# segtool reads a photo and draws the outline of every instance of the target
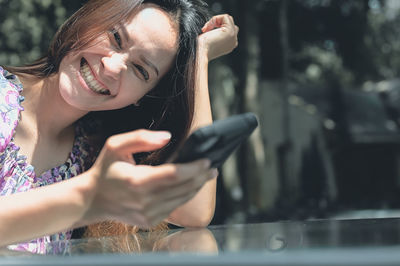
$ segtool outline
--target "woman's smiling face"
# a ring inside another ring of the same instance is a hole
[[[163,75],[165,75],[173,64],[177,52],[178,40],[178,31],[176,23],[169,14],[152,4],[146,4],[141,6],[129,20],[97,38],[86,48],[69,54],[61,62],[59,72],[59,88],[62,98],[70,105],[82,111],[93,111],[118,109],[137,102],[156,85]]]

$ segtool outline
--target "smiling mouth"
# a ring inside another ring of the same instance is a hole
[[[82,57],[80,64],[80,72],[84,80],[87,85],[93,92],[104,95],[109,95],[111,94],[109,90],[103,87],[95,78],[92,73],[87,61]]]

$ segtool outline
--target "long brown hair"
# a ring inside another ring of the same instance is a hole
[[[93,120],[101,121],[102,127],[95,135],[101,139],[97,148],[101,148],[106,138],[112,135],[140,128],[169,130],[172,134],[171,142],[164,148],[155,152],[137,155],[135,159],[141,163],[156,165],[164,162],[177,148],[188,134],[192,122],[194,109],[194,95],[197,37],[201,32],[202,27],[208,19],[206,4],[201,0],[90,0],[75,13],[59,28],[50,45],[46,55],[31,64],[20,67],[6,67],[7,70],[15,74],[29,74],[39,78],[45,78],[57,73],[62,59],[68,54],[88,46],[96,38],[130,17],[138,6],[144,3],[154,3],[171,15],[179,27],[179,45],[174,66],[159,82],[153,90],[142,99],[139,108],[132,105],[122,109],[109,111],[91,112],[81,119],[83,122]],[[115,222],[106,222],[88,226],[85,236],[96,236],[127,233],[133,233],[138,230],[134,227]],[[157,228],[166,228],[165,223]]]

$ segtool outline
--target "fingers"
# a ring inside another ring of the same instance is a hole
[[[132,198],[132,202],[140,201],[141,198],[152,197],[153,194],[158,193],[169,193],[173,189],[179,190],[181,185],[183,187],[182,191],[185,191],[185,185],[188,190],[197,185],[201,186],[205,182],[217,175],[213,172],[211,173],[209,168],[210,164],[209,160],[205,159],[183,164],[167,164],[158,166],[138,165],[134,165],[128,162],[116,162],[112,164],[106,174],[111,179],[107,186],[109,186],[108,191],[110,191],[112,187],[116,187],[115,190],[120,191],[118,194],[123,197],[124,195],[128,198]],[[177,194],[170,193],[173,198]],[[205,174],[206,178],[202,178]],[[214,176],[209,175],[214,173]],[[131,193],[132,197],[129,196]]]
[[[162,202],[162,203],[152,208],[137,210],[126,209],[126,215],[122,217],[116,217],[118,220],[122,220],[123,222],[137,226],[142,229],[148,229],[156,225],[165,220],[174,209],[188,201],[193,198],[195,194],[188,194],[183,197],[177,198],[166,202]]]
[[[146,189],[151,191],[159,189],[161,187],[175,186],[177,184],[183,183],[192,178],[203,174],[209,170],[210,165],[210,161],[207,159],[203,159],[192,162],[183,164],[166,164],[158,166],[152,166],[140,165],[135,167],[135,172],[134,179],[132,179],[132,186],[140,186]]]
[[[154,131],[141,129],[126,133],[116,135],[112,136],[107,140],[105,144],[105,148],[110,151],[119,153],[124,154],[129,154],[141,152],[145,152],[152,151],[158,149],[162,147],[168,143],[171,137],[170,133],[166,131]]]
[[[212,18],[207,22],[206,23],[203,27],[202,30],[203,34],[205,32],[207,32],[216,28],[217,26],[215,17]]]
[[[135,225],[138,225],[143,228],[152,226],[167,218],[170,213],[177,208],[193,198],[207,181],[216,176],[216,169],[211,169],[204,174],[190,179],[183,183],[171,187],[167,189],[161,189],[157,191],[149,191],[141,193],[136,192],[132,192],[130,196],[121,203],[121,207],[123,207],[123,211],[121,213],[126,214],[128,217],[134,215],[135,217]]]
[[[231,52],[238,46],[238,37],[239,27],[236,25],[232,16],[225,14],[212,17],[202,28],[202,34],[199,35],[198,44],[199,42],[199,50],[207,54],[209,61]]]
[[[236,25],[235,26],[234,25],[235,31],[236,36],[239,32],[239,27]]]
[[[153,191],[155,201],[159,201],[161,202],[165,201],[184,196],[184,195],[193,193],[196,194],[203,186],[207,182],[211,179],[216,178],[215,169],[212,169],[201,175],[197,176],[190,179],[185,182],[179,183],[174,186],[171,186],[167,188],[162,188]]]
[[[233,27],[235,25],[233,17],[229,15],[225,14],[223,14],[214,16],[203,26],[202,31],[203,33],[211,30],[225,26],[231,26]]]
[[[170,214],[173,211],[180,206],[191,200],[194,197],[204,184],[205,182],[215,175],[215,170],[210,170],[209,172],[201,177],[195,178],[185,184],[182,185],[169,190],[165,190],[154,194],[152,200],[146,206],[142,206],[139,212],[141,213],[142,217],[142,221],[146,221],[145,227],[149,227],[153,226],[166,219]]]
[[[150,208],[148,213],[147,213],[149,221],[152,225],[158,224],[159,223],[166,219],[173,210],[187,202],[191,199],[196,195],[196,192],[195,192],[188,194],[190,193],[183,195],[185,196],[175,198],[164,202],[164,204]]]

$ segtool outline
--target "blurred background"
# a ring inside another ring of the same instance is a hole
[[[210,63],[210,88],[215,119],[250,111],[258,114],[260,126],[252,136],[225,164],[220,170],[216,213],[212,224],[255,222],[268,222],[280,220],[303,220],[327,218],[355,218],[400,216],[400,171],[400,0],[234,0],[214,1],[209,0],[211,13],[231,13],[240,29],[238,48],[229,55]],[[43,54],[58,26],[86,1],[76,0],[0,0],[0,65],[20,65],[32,61]]]

